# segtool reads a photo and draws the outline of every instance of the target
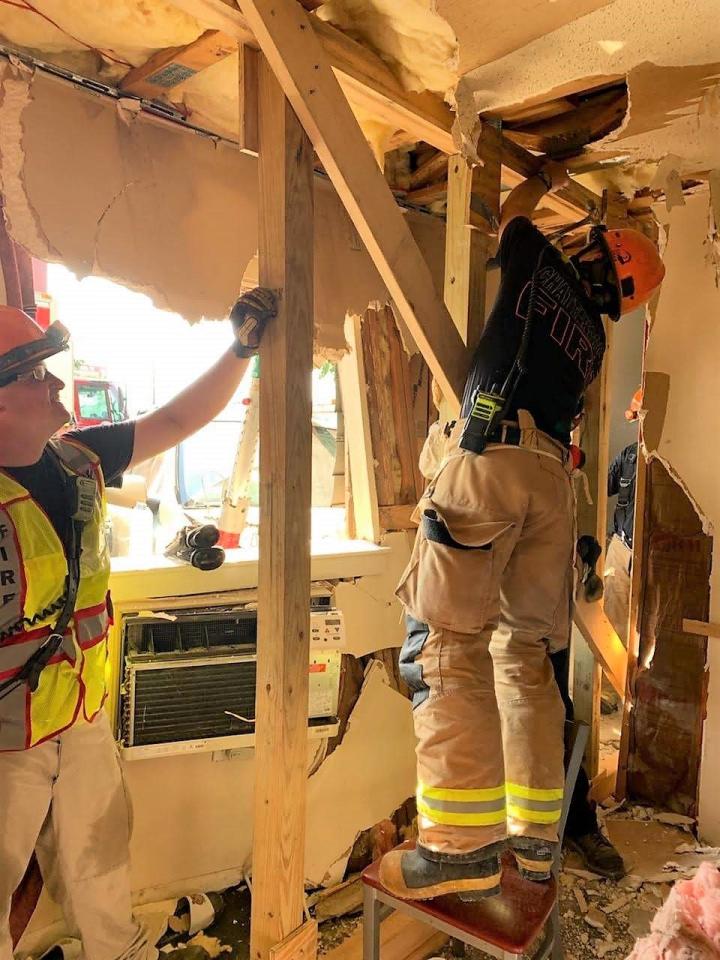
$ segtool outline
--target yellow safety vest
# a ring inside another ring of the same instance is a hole
[[[25,682],[0,701],[0,751],[23,750],[43,742],[75,724],[92,720],[102,708],[106,694],[109,556],[105,535],[105,507],[104,482],[98,457],[78,441],[59,438],[49,442],[69,475],[94,476],[98,483],[93,518],[84,524],[81,543],[80,578],[74,614],[64,634],[62,646],[42,671],[38,687],[33,694]],[[65,549],[46,513],[23,486],[0,468],[0,681],[13,677],[54,628],[62,610],[68,566]]]

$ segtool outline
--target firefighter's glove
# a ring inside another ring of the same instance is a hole
[[[230,319],[234,329],[235,337],[234,351],[239,358],[246,358],[253,356],[257,351],[267,322],[276,316],[277,310],[277,296],[275,292],[266,288],[257,287],[241,296],[235,304],[230,314]]]

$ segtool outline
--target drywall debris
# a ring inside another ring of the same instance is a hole
[[[601,911],[593,905],[587,911],[584,916],[585,922],[594,929],[605,930],[605,920]]]
[[[669,213],[676,206],[685,206],[681,177],[679,171],[683,165],[682,158],[674,154],[668,154],[659,163],[653,179],[650,185],[651,189],[658,189],[664,191],[666,208]]]
[[[365,682],[352,714],[343,741],[308,781],[305,873],[310,886],[327,886],[341,881],[356,835],[386,817],[415,792],[415,742],[410,702],[388,686],[387,674],[381,661],[372,661],[368,667]]]
[[[583,914],[587,912],[588,908],[587,901],[582,891],[578,886],[573,886],[573,893],[577,901],[578,905],[580,909]]]
[[[670,812],[661,812],[653,814],[653,819],[660,823],[687,828],[694,826],[696,822],[695,818]]]

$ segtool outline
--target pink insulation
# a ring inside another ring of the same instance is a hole
[[[678,882],[652,921],[650,934],[637,942],[628,960],[718,960],[720,956],[720,871],[709,863],[702,863],[693,879]]]

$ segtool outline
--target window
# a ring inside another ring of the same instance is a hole
[[[111,421],[111,416],[104,382],[95,384],[77,385],[79,413],[81,420]]]

